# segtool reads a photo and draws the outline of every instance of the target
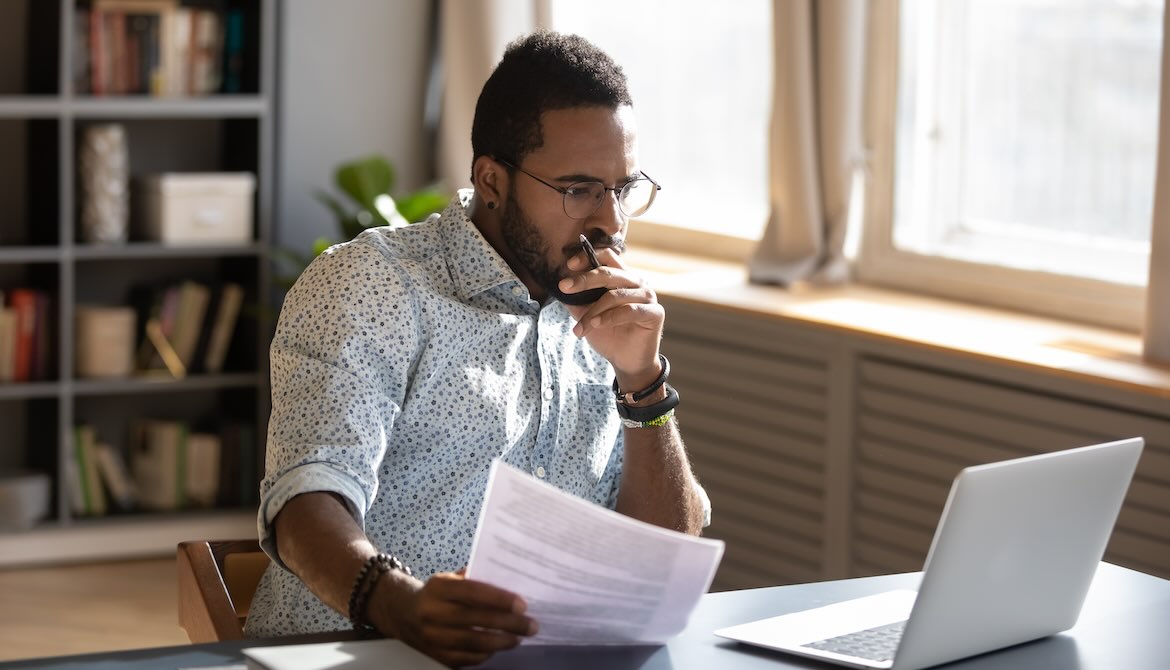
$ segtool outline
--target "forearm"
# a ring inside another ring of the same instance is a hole
[[[701,532],[703,520],[703,506],[685,449],[675,422],[672,420],[663,426],[654,428],[625,428],[623,468],[617,504],[617,511],[628,516],[664,527],[695,535]]]
[[[276,544],[281,559],[319,599],[343,615],[348,616],[349,599],[354,580],[366,559],[378,552],[337,495],[326,492],[312,492],[296,496],[285,505],[275,519]]]

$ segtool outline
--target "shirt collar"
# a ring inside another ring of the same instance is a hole
[[[440,229],[444,239],[450,271],[461,298],[465,300],[475,295],[509,282],[522,283],[500,255],[483,236],[467,213],[473,193],[473,189],[460,189],[441,215]]]

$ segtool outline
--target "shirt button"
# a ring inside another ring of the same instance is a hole
[[[541,466],[538,466],[535,472],[536,476],[543,479],[546,475],[545,467]]]
[[[546,400],[552,400],[554,396],[554,392],[552,388],[546,388],[543,393],[543,398]]]
[[[514,286],[512,290],[513,295],[518,296],[522,295],[524,292],[524,288],[521,286]]]

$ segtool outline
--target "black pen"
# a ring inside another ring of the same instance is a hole
[[[593,247],[587,238],[584,234],[580,234],[579,237],[581,245],[588,257],[592,269],[597,269],[601,267]]]

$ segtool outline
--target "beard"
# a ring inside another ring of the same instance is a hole
[[[519,206],[515,194],[510,192],[505,206],[501,212],[501,230],[505,241],[518,261],[538,285],[555,299],[567,305],[589,305],[597,301],[608,289],[597,288],[571,293],[564,293],[558,287],[559,282],[569,275],[563,262],[555,266],[550,260],[549,245],[540,232]],[[590,241],[596,248],[612,247],[619,253],[625,250],[624,240],[614,237],[604,237]],[[580,245],[573,244],[560,250],[565,262],[571,256],[581,251]]]

